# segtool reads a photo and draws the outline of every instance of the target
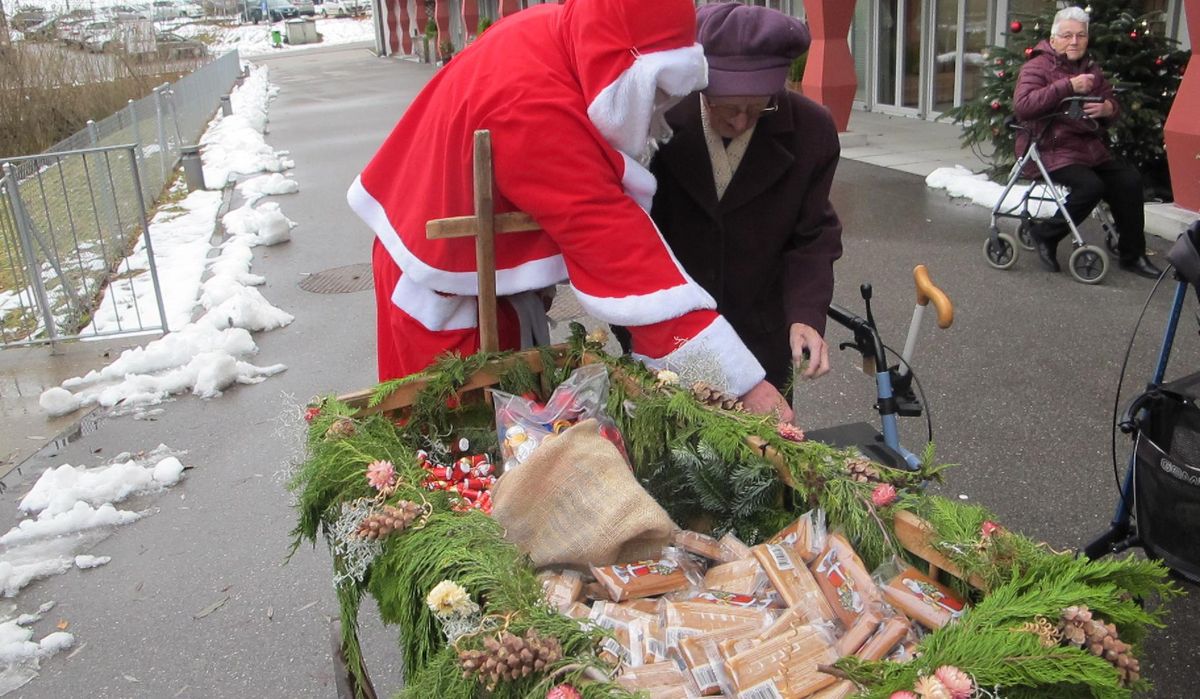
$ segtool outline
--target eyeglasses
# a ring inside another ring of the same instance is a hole
[[[1059,39],[1069,42],[1075,39],[1082,41],[1086,41],[1089,35],[1085,32],[1070,33],[1070,31],[1056,34]]]
[[[724,119],[732,119],[743,114],[752,119],[757,119],[763,114],[777,111],[779,107],[776,97],[771,97],[764,105],[752,104],[735,104],[710,101],[706,96],[705,100],[710,112]]]

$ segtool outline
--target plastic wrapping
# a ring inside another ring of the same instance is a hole
[[[720,541],[708,535],[688,530],[677,530],[672,537],[672,543],[682,549],[713,561],[723,561],[725,557],[729,555],[729,550],[722,545]]]
[[[818,586],[814,576],[789,546],[781,544],[760,544],[752,549],[754,557],[759,563],[773,586],[789,608],[803,607],[813,615],[825,620],[832,620],[836,618],[835,611]]]
[[[633,598],[656,596],[673,591],[687,588],[690,584],[683,568],[678,562],[666,558],[600,567],[591,567],[591,573],[602,585],[612,601],[620,601]]]
[[[761,630],[756,624],[751,623],[727,627],[701,634],[680,639],[676,648],[670,652],[671,658],[689,674],[701,693],[705,695],[721,694],[719,666],[723,660],[716,650],[719,641],[757,637]]]
[[[825,541],[827,535],[824,510],[816,509],[805,513],[764,543],[771,544],[779,544],[791,546],[805,564],[809,564],[818,556],[825,546]]]
[[[718,540],[722,548],[722,556],[719,560],[723,563],[743,559],[750,556],[750,547],[739,539],[732,532],[728,532]]]
[[[901,560],[895,559],[881,565],[872,574],[885,600],[897,609],[929,629],[936,630],[957,619],[965,609],[965,603],[948,588],[942,585]]]
[[[563,611],[581,597],[583,586],[582,576],[578,571],[570,570],[565,570],[560,572],[552,572],[539,575],[542,583],[543,594],[549,604],[555,609]]]
[[[756,596],[765,590],[770,584],[765,571],[754,557],[751,557],[714,566],[708,570],[704,577],[703,586],[707,589]]]
[[[826,545],[820,555],[811,565],[811,572],[817,583],[838,616],[847,628],[851,626],[859,615],[869,606],[882,601],[878,588],[854,549],[842,535],[834,533],[827,537]]]
[[[837,657],[830,638],[819,628],[810,626],[792,630],[761,642],[726,659],[723,664],[722,689],[727,696],[751,699],[766,699],[771,696],[783,699],[801,699],[835,683],[837,679],[818,670],[818,666],[832,663]]]

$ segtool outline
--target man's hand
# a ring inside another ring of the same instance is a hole
[[[1083,110],[1086,116],[1094,119],[1099,118],[1106,118],[1112,116],[1115,112],[1115,108],[1111,101],[1107,100],[1097,103],[1084,103]]]
[[[778,390],[771,384],[764,380],[759,383],[740,398],[746,410],[752,413],[768,415],[774,414],[780,422],[790,423],[794,418],[794,413]]]
[[[1081,95],[1089,94],[1093,88],[1095,79],[1095,75],[1088,73],[1084,73],[1070,78],[1070,83],[1074,92]]]
[[[829,370],[829,364],[828,347],[822,336],[812,327],[802,323],[793,323],[790,328],[790,344],[793,362],[795,366],[801,366],[805,359],[804,352],[808,352],[808,364],[802,374],[804,378],[810,379],[825,375]]]

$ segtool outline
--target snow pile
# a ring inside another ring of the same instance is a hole
[[[926,177],[927,186],[934,189],[944,189],[950,197],[965,198],[978,205],[992,209],[1000,199],[1004,189],[1003,185],[990,181],[985,174],[975,174],[960,165],[950,168],[937,168]],[[1016,210],[1020,205],[1024,193],[1029,186],[1027,183],[1018,183],[1005,197],[1003,211]],[[1030,200],[1031,215],[1040,218],[1049,217],[1057,212],[1057,206],[1053,201],[1043,202]],[[1034,186],[1034,196],[1050,198],[1048,189],[1042,183]]]
[[[8,610],[0,624],[0,668],[0,695],[7,694],[21,687],[37,676],[41,660],[52,656],[72,646],[75,640],[72,634],[61,631],[52,632],[37,642],[32,641],[33,631],[25,627],[40,621],[54,606],[54,602],[47,602],[40,607],[36,613],[11,617],[16,609]]]
[[[17,507],[29,516],[0,537],[0,592],[11,598],[34,579],[64,573],[73,567],[90,568],[108,563],[108,557],[82,555],[80,550],[94,545],[117,526],[138,520],[147,513],[117,509],[114,505],[134,496],[160,492],[180,482],[184,468],[176,455],[163,444],[140,460],[129,458],[102,467],[89,469],[66,464],[46,470]]]
[[[294,162],[269,146],[263,136],[267,121],[267,103],[279,89],[268,83],[268,70],[260,67],[251,67],[250,75],[231,95],[232,114],[228,116],[217,115],[200,140],[205,182],[208,187],[223,187],[233,176],[255,174],[262,172],[280,172],[294,166]]]
[[[126,350],[111,365],[47,390],[39,397],[40,408],[52,416],[62,415],[92,404],[138,414],[176,394],[188,392],[203,398],[213,398],[235,383],[254,384],[287,369],[282,363],[260,367],[246,361],[259,350],[249,333],[275,329],[291,323],[295,317],[270,304],[254,286],[265,284],[265,278],[250,273],[253,246],[289,241],[292,224],[272,201],[253,208],[249,203],[224,217],[230,235],[217,258],[208,260],[213,227],[223,197],[220,192],[198,191],[157,214],[150,228],[169,327],[176,330],[142,347]],[[268,82],[266,69],[257,69],[231,95],[235,115],[215,118],[202,140],[207,182],[214,185],[240,174],[274,173],[246,180],[240,187],[253,202],[267,195],[299,191],[296,182],[277,173],[293,163],[267,145],[261,132],[266,122],[267,104],[277,89]],[[113,284],[98,313],[97,326],[116,330],[131,313],[156,312],[149,275],[144,274]],[[129,263],[134,268],[149,268],[142,240]],[[191,321],[198,307],[204,312],[195,322]],[[201,282],[207,269],[209,280]]]
[[[346,43],[374,41],[373,21],[369,18],[316,19],[316,30],[322,41],[317,43],[292,45],[284,43],[278,48],[274,47],[271,38],[271,30],[278,30],[285,38],[287,34],[284,23],[248,25],[227,28],[223,27],[216,32],[212,26],[194,24],[190,28],[180,27],[176,33],[193,35],[203,33],[216,36],[211,47],[214,53],[237,49],[240,56],[246,57],[272,54]]]

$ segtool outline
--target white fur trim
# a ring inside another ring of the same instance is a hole
[[[682,378],[684,385],[690,385],[699,379],[713,384],[719,390],[737,396],[742,396],[765,378],[765,371],[723,317],[718,316],[706,329],[664,357],[656,359],[634,353],[634,357],[653,369],[667,369],[677,372]],[[703,375],[709,373],[701,369],[709,367],[720,373],[720,377]]]
[[[657,188],[657,181],[650,171],[624,153],[621,153],[624,164],[624,171],[622,177],[622,183],[624,191],[637,202],[640,207],[647,212],[651,211],[652,200]]]
[[[639,157],[644,149],[650,132],[651,117],[654,109],[656,92],[659,87],[673,97],[682,97],[707,86],[707,65],[701,45],[695,44],[691,46],[637,55],[631,66],[600,92],[588,107],[588,117],[611,146],[633,158]]]
[[[459,330],[474,328],[478,325],[477,299],[473,296],[444,296],[417,283],[406,274],[399,279],[391,295],[391,302],[431,331]]]
[[[454,272],[435,268],[422,261],[405,246],[400,236],[393,228],[381,204],[362,186],[361,177],[357,177],[347,193],[347,200],[351,209],[368,224],[406,276],[411,276],[415,282],[430,289],[461,296],[474,296],[478,294],[477,277],[475,272]],[[566,266],[560,254],[549,257],[530,261],[509,269],[497,270],[497,295],[508,295],[555,285],[567,279]]]
[[[615,297],[602,297],[589,295],[572,286],[581,306],[588,314],[611,324],[626,325],[646,325],[672,319],[691,311],[705,309],[712,310],[716,308],[715,300],[701,287],[689,278],[684,284],[646,294]]]

